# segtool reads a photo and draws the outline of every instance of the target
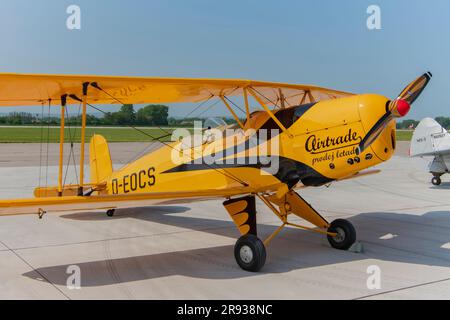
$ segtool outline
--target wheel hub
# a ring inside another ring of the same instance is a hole
[[[339,243],[344,241],[345,239],[345,233],[343,229],[338,227],[335,230],[336,236],[333,237],[334,240]]]
[[[241,247],[240,252],[240,257],[242,261],[248,264],[249,263],[253,260],[253,253],[250,247],[246,245],[245,245]]]

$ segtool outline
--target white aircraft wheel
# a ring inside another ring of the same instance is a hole
[[[234,251],[235,258],[239,266],[244,270],[252,272],[256,272],[260,270],[264,266],[266,258],[266,250],[263,242],[259,238],[254,235],[249,234],[241,237],[237,241],[235,246]]]
[[[433,185],[437,186],[441,184],[442,182],[440,177],[433,177],[431,181]]]
[[[115,209],[109,209],[111,210],[107,210],[106,215],[109,217],[113,217],[115,213]]]
[[[356,232],[354,227],[349,221],[342,219],[338,219],[333,221],[327,231],[331,233],[336,233],[336,236],[327,235],[327,237],[330,244],[333,248],[341,250],[347,250],[355,243],[356,239]]]

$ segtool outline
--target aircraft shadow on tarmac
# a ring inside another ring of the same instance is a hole
[[[293,270],[304,269],[370,259],[432,266],[450,267],[450,212],[435,211],[419,216],[389,212],[376,212],[359,214],[349,219],[356,227],[359,240],[363,242],[365,247],[365,253],[356,253],[331,249],[324,236],[317,234],[287,227],[268,247],[268,258],[262,273],[283,273]],[[227,245],[200,249],[171,252],[79,263],[82,274],[82,287],[102,286],[172,276],[176,275],[204,279],[236,279],[260,275],[243,271],[235,263],[232,245]],[[239,236],[232,222],[204,218],[200,218],[179,214],[190,210],[186,207],[169,206],[120,210],[113,219],[132,218],[210,233],[235,239]],[[66,285],[68,264],[35,269],[39,272],[31,271],[23,275],[36,280],[44,281],[42,275],[51,282],[60,285]],[[111,220],[102,213],[79,213],[66,215],[62,218],[78,220]],[[276,226],[260,224],[257,231],[263,239],[275,230]],[[152,241],[150,237],[141,241]],[[372,260],[367,265],[375,264]]]
[[[431,189],[450,189],[450,182],[442,182],[442,184],[438,186],[431,185],[430,188]]]

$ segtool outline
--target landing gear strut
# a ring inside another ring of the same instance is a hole
[[[254,272],[261,270],[265,263],[266,259],[266,252],[265,245],[257,236],[256,206],[255,201],[255,195],[229,200],[224,202],[225,207],[235,223],[242,236],[237,241],[234,249],[234,253],[237,264],[244,270]]]
[[[347,250],[356,242],[356,232],[354,227],[349,221],[342,219],[335,220],[330,224],[298,194],[293,191],[289,191],[283,198],[276,195],[256,194],[273,212],[281,220],[282,224],[263,242],[257,236],[255,196],[249,196],[236,199],[231,199],[224,202],[224,206],[232,218],[242,236],[236,243],[234,250],[235,259],[240,267],[244,270],[254,272],[261,270],[265,263],[266,257],[266,246],[287,226],[310,231],[326,235],[331,246],[336,249],[343,250]],[[304,226],[288,221],[288,217],[291,213],[311,223],[314,227]]]

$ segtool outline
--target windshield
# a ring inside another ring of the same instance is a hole
[[[207,119],[204,124],[204,128],[207,129],[223,128],[227,126],[227,124],[222,118],[218,117],[213,117]]]

